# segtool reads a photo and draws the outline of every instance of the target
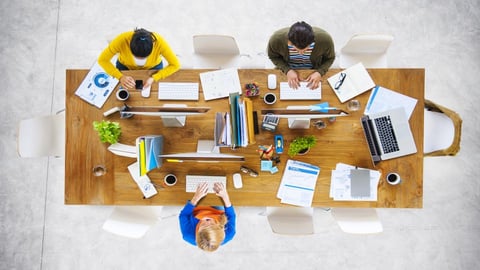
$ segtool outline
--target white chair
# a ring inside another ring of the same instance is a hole
[[[266,215],[272,230],[274,233],[288,235],[303,235],[314,234],[313,208],[309,207],[266,207]]]
[[[162,208],[161,206],[116,206],[113,210],[110,216],[103,225],[104,230],[117,235],[137,239],[143,237],[150,228],[158,221],[160,212]]]
[[[376,209],[372,208],[332,208],[331,211],[332,215],[343,232],[357,234],[366,234],[379,233],[383,231],[383,227],[381,222],[378,217]]]
[[[347,68],[361,61],[366,68],[387,68],[387,51],[390,45],[393,40],[393,36],[382,34],[359,34],[353,36],[341,50],[340,53],[340,57],[339,66],[342,68]]]
[[[43,116],[22,120],[19,124],[17,136],[17,151],[20,157],[33,157],[54,156],[61,157],[65,155],[65,117],[64,113],[53,115]]]
[[[460,148],[461,132],[462,120],[458,114],[451,110],[429,100],[425,100],[424,121],[424,152],[425,156],[443,156],[447,155],[454,156],[459,152]]]
[[[194,61],[194,68],[213,68],[217,69],[231,67],[238,67],[239,63],[240,57],[245,55],[240,55],[240,50],[234,37],[226,35],[193,35]]]

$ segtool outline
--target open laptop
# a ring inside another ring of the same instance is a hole
[[[380,161],[399,157],[418,152],[417,151],[416,147],[406,114],[403,108],[399,107],[400,108],[391,109],[386,111],[368,115],[362,117],[361,121],[364,132],[371,154],[374,164]]]

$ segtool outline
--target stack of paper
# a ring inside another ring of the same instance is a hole
[[[289,204],[306,207],[310,207],[312,203],[316,184],[320,169],[319,167],[303,162],[288,159],[277,195],[277,197],[281,199],[281,203]]]
[[[331,179],[330,196],[333,200],[350,201],[377,201],[377,188],[381,173],[378,171],[360,168],[342,163],[338,163],[335,170],[332,171]],[[370,183],[369,184],[369,192],[364,193],[365,183],[360,183],[363,181],[360,177],[364,172],[368,172],[367,176],[369,176]],[[360,181],[356,183],[351,181]]]
[[[139,166],[139,175],[142,176],[147,174],[151,170],[156,168],[160,168],[162,164],[162,159],[158,156],[162,154],[163,146],[163,136],[159,135],[151,135],[149,136],[141,136],[136,139],[136,144],[138,149],[137,154],[137,159]]]

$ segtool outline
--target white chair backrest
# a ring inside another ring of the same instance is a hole
[[[381,54],[385,54],[394,38],[390,35],[378,34],[359,34],[353,36],[348,42],[341,50],[342,53],[353,54]]]
[[[424,110],[424,153],[428,153],[439,150],[446,149],[452,144],[454,139],[455,133],[455,127],[453,121],[448,116],[443,113],[432,111]]]
[[[64,156],[65,150],[65,113],[54,115],[37,117],[23,120],[19,123],[17,142],[17,149],[19,156],[24,157],[60,156]]]
[[[313,208],[305,207],[267,207],[266,212],[267,218],[272,229],[274,233],[290,235],[299,235],[314,234]]]
[[[240,51],[234,37],[225,35],[195,35],[193,38],[193,42],[194,52],[197,54],[227,55],[239,55]]]
[[[383,231],[383,227],[374,208],[332,208],[332,214],[337,223],[342,230],[347,233],[358,234],[363,234],[378,233]]]
[[[342,68],[347,68],[361,61],[366,68],[387,68],[387,51],[393,39],[392,35],[376,34],[363,34],[353,36],[341,50],[340,54],[339,65]]]
[[[150,228],[157,222],[161,208],[148,206],[116,206],[110,216],[103,225],[104,230],[117,235],[137,239],[143,237]]]

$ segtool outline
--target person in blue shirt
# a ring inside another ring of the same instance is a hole
[[[230,241],[234,236],[236,232],[235,227],[236,219],[236,215],[225,187],[222,183],[215,183],[214,188],[215,194],[223,200],[224,207],[201,206],[197,206],[200,200],[208,194],[208,183],[203,183],[198,186],[192,199],[188,201],[180,213],[179,218],[180,229],[184,240],[189,243],[196,246],[205,251],[215,251],[222,245]]]

